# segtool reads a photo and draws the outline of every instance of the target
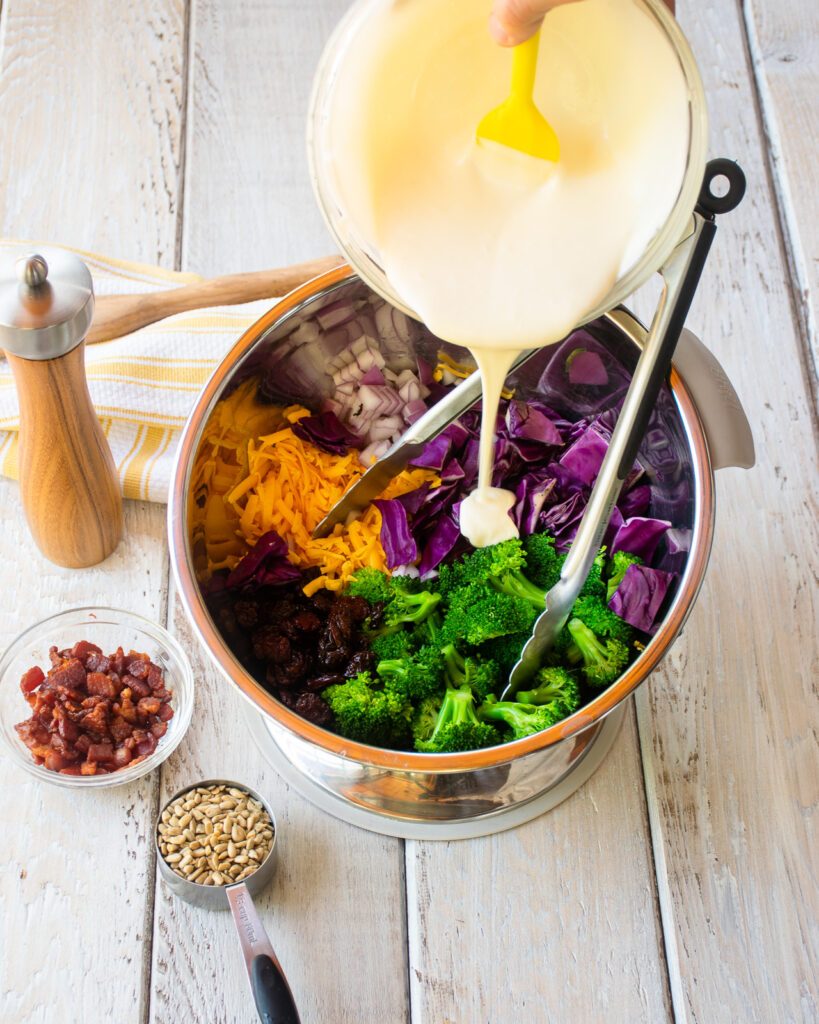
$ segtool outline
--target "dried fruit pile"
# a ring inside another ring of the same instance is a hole
[[[51,667],[46,675],[38,665],[27,669],[19,685],[32,711],[32,716],[14,727],[37,763],[62,774],[89,776],[107,774],[136,763],[153,753],[173,716],[172,693],[165,686],[162,669],[151,661],[147,654],[131,651],[126,654],[121,647],[112,655],[104,655],[99,647],[87,641],[79,641],[69,649],[50,648]]]
[[[363,632],[365,621],[378,614],[363,598],[339,596],[323,589],[308,597],[303,593],[304,577],[289,585],[260,588],[250,595],[238,591],[224,590],[212,596],[210,601],[212,612],[234,651],[250,671],[286,706],[318,725],[329,726],[333,716],[319,693],[328,686],[340,683],[374,667],[376,659]]]

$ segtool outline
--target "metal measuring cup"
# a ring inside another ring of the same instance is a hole
[[[268,802],[257,792],[245,785],[224,779],[209,779],[186,786],[172,795],[161,809],[154,832],[154,845],[161,877],[176,896],[197,907],[210,910],[230,909],[237,932],[259,1018],[263,1024],[301,1024],[298,1012],[285,975],[254,905],[252,896],[259,894],[272,877],[278,830],[274,814]],[[178,875],[165,860],[160,850],[158,828],[163,813],[173,801],[198,788],[218,785],[239,789],[260,803],[270,818],[273,834],[270,848],[264,860],[255,871],[244,880],[225,886],[207,886]]]

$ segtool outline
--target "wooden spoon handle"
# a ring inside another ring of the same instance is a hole
[[[19,462],[21,495],[26,517],[35,542],[49,560],[64,567],[81,568],[97,564],[112,552],[121,538],[123,526],[122,499],[115,464],[98,419],[93,409],[85,375],[84,342],[63,357],[49,360],[28,360],[6,353],[16,381],[20,410]]]
[[[85,341],[92,343],[118,338],[176,313],[212,306],[236,304],[283,295],[309,280],[341,264],[344,259],[340,256],[331,256],[287,267],[218,277],[168,290],[132,295],[97,296],[93,322]]]

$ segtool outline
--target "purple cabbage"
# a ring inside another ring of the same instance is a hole
[[[410,529],[407,511],[403,504],[397,499],[377,499],[372,503],[381,511],[382,521],[380,533],[380,540],[385,553],[388,568],[394,569],[404,565],[415,563],[419,557],[418,547]]]
[[[672,582],[677,574],[662,571],[642,565],[633,564],[629,566],[623,579],[608,604],[613,612],[637,629],[650,634],[656,631],[655,623]]]
[[[670,522],[649,517],[635,516],[625,520],[615,534],[611,544],[611,553],[622,551],[639,556],[646,564],[651,561],[663,536],[671,526]]]
[[[460,539],[460,527],[450,516],[442,516],[437,522],[425,545],[419,567],[419,573],[423,577],[436,568],[452,551]]]
[[[655,567],[668,572],[679,573],[684,569],[690,550],[692,535],[692,530],[687,528],[670,528],[664,536],[664,543],[665,549],[660,558],[655,560]]]
[[[568,475],[569,479],[582,486],[591,488],[598,474],[608,448],[608,443],[592,423],[567,450],[562,457],[559,464]]]
[[[513,517],[521,535],[525,536],[536,532],[539,518],[546,502],[552,494],[556,483],[555,479],[546,475],[544,470],[540,476],[537,472],[531,472],[522,477],[518,484],[515,492],[516,502],[513,511]]]
[[[550,358],[539,378],[537,392],[561,414],[573,422],[581,417],[594,416],[612,407],[624,394],[630,382],[631,370],[622,364],[607,347],[595,338],[589,331],[583,329],[574,332],[563,342],[549,350]],[[585,356],[579,367],[574,366],[580,356],[570,357],[581,348]],[[606,376],[605,387],[601,386],[604,372]],[[595,355],[602,368],[593,359]]]
[[[563,441],[560,431],[545,412],[533,405],[528,404],[522,401],[513,399],[509,401],[504,422],[510,439],[524,439],[546,445],[562,445]]]
[[[566,361],[569,383],[576,385],[604,386],[608,384],[609,377],[603,360],[598,352],[583,348],[576,348],[571,352]]]
[[[643,516],[649,509],[651,501],[651,487],[647,484],[642,484],[626,491],[625,486],[618,503],[618,508],[624,518],[629,518],[635,516]]]
[[[452,439],[443,433],[435,437],[425,445],[423,452],[410,461],[410,465],[417,468],[426,468],[438,471],[442,469],[452,446]]]
[[[320,413],[302,418],[293,424],[292,429],[294,434],[301,439],[313,444],[322,450],[331,454],[342,456],[346,454],[349,448],[356,447],[360,444],[359,439],[345,427],[334,413],[330,411]]]
[[[397,497],[395,500],[401,504],[409,515],[413,515],[417,514],[427,499],[431,486],[429,483],[424,483],[422,486]]]
[[[582,493],[578,492],[563,502],[553,505],[540,515],[540,531],[550,532],[555,539],[556,549],[561,552],[567,551],[576,534],[586,506],[586,501]]]
[[[266,586],[278,586],[292,582],[300,578],[301,572],[298,567],[289,561],[287,543],[274,531],[269,531],[263,535],[226,578],[225,587],[230,590],[253,590]]]

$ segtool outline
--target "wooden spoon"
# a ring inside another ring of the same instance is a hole
[[[213,306],[238,304],[255,300],[282,296],[305,282],[345,262],[341,256],[335,255],[301,263],[288,267],[230,275],[209,279],[172,289],[138,294],[97,296],[92,324],[86,339],[89,344],[121,337],[176,313]]]

